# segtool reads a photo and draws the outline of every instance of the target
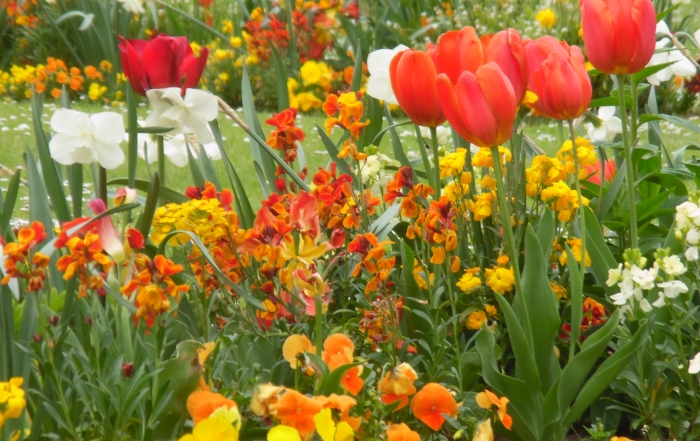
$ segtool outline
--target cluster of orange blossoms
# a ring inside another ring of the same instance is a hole
[[[4,262],[4,276],[1,283],[7,285],[11,279],[23,279],[27,281],[26,292],[35,292],[44,288],[44,283],[49,262],[49,257],[38,251],[32,252],[34,248],[45,240],[47,236],[43,225],[39,222],[34,221],[29,227],[24,227],[19,230],[17,234],[17,242],[11,242],[3,246]]]
[[[355,143],[359,138],[364,128],[369,124],[370,120],[362,121],[363,111],[363,105],[359,98],[360,93],[352,92],[348,92],[340,95],[332,94],[328,95],[322,107],[328,117],[325,121],[325,126],[326,132],[330,134],[333,128],[337,126],[349,132],[350,136],[344,143],[343,147],[337,157],[344,158],[351,156],[356,160],[363,160],[367,158],[365,154],[358,152]]]
[[[0,2],[0,9],[4,9],[7,16],[16,26],[35,28],[39,20],[37,16],[33,13],[37,4],[37,0],[30,0],[19,2],[12,0],[4,0]]]

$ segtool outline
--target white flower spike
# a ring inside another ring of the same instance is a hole
[[[187,89],[184,99],[180,94],[181,89],[173,87],[164,89],[152,89],[146,92],[152,109],[146,120],[146,127],[160,126],[165,127],[173,127],[173,134],[180,132],[186,135],[195,134],[200,143],[206,144],[212,142],[213,138],[208,127],[208,121],[214,120],[218,113],[218,101],[215,95],[208,92],[196,89]]]
[[[367,65],[370,76],[367,84],[366,93],[372,97],[393,104],[397,105],[398,103],[393,91],[390,78],[389,70],[391,62],[394,56],[409,48],[403,45],[399,45],[393,49],[382,49],[371,52],[368,56]]]
[[[124,162],[125,156],[119,144],[124,139],[125,131],[122,115],[112,112],[104,112],[90,115],[70,109],[57,109],[50,119],[50,125],[55,134],[50,140],[49,145],[51,157],[57,162],[64,165],[78,164],[86,164],[97,162],[106,169],[114,169]]]

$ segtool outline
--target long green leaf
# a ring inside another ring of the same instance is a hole
[[[580,324],[582,320],[583,296],[582,290],[583,286],[582,281],[582,277],[574,255],[568,245],[565,245],[568,261],[568,266],[570,281],[571,302],[570,306],[571,310],[571,318],[570,322],[571,326],[569,361],[570,363],[574,356],[576,346],[578,343],[580,332]]]
[[[144,239],[148,239],[151,227],[158,204],[160,189],[158,173],[154,173],[149,186],[142,216],[140,220],[139,230]]]
[[[2,213],[0,216],[0,237],[5,238],[11,220],[18,195],[20,182],[21,182],[20,175],[20,170],[17,170],[13,176],[8,186],[2,209]]]
[[[613,255],[608,248],[604,237],[602,233],[601,226],[592,210],[588,207],[584,205],[583,211],[586,227],[586,249],[590,256],[592,264],[591,268],[594,275],[599,286],[603,286],[610,295],[614,292],[611,292],[614,288],[607,287],[606,282],[608,278],[608,269],[617,267],[617,263]]]
[[[194,185],[198,187],[204,187],[205,183],[205,180],[203,175],[196,160],[193,155],[191,150],[188,145],[186,149],[187,151],[189,168],[193,181]]]

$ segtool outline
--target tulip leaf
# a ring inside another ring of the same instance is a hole
[[[683,118],[675,116],[663,114],[643,114],[639,119],[639,126],[649,122],[654,121],[664,120],[677,126],[681,128],[695,133],[700,135],[700,126],[696,125],[693,123]]]
[[[321,127],[315,124],[319,135],[324,146],[328,152],[330,157],[336,164],[341,173],[346,174],[352,177],[355,182],[357,182],[357,179],[353,172],[350,169],[344,159],[338,157],[339,151],[333,142],[330,138]]]
[[[20,182],[21,182],[20,171],[18,168],[15,172],[9,184],[4,198],[4,202],[2,208],[2,212],[0,216],[0,238],[7,238],[6,234],[11,220],[18,195]]]
[[[400,123],[394,124],[388,104],[384,102],[384,114],[387,119],[388,126],[390,126],[383,130],[389,130],[392,147],[395,159],[403,166],[411,166],[411,165],[403,149],[402,145],[395,128],[400,125],[412,124],[410,120]],[[381,135],[383,131],[380,131],[375,138]],[[375,142],[373,139],[373,145]]]
[[[613,294],[615,288],[611,288],[606,285],[608,277],[608,269],[617,267],[617,262],[608,247],[602,232],[600,224],[592,210],[588,206],[582,207],[586,226],[586,249],[591,259],[592,264],[591,268],[598,284],[604,288],[608,294]]]
[[[277,90],[277,98],[278,102],[277,109],[280,112],[290,107],[290,101],[289,92],[287,86],[287,74],[286,69],[277,50],[276,50],[274,46],[270,46],[272,53],[272,59],[275,70],[275,79]]]
[[[648,66],[637,72],[631,75],[631,79],[634,84],[638,84],[645,80],[648,77],[674,64],[675,60],[674,62],[663,63],[658,65]]]
[[[191,15],[162,1],[158,1],[157,3],[167,9],[179,15],[196,24],[203,29],[209,32],[218,38],[225,42],[229,41],[229,37],[220,32],[216,29],[209,26],[205,23]],[[184,29],[178,34],[185,34]]]
[[[362,50],[359,39],[356,46],[358,49],[355,55],[355,62],[353,70],[353,74],[351,84],[351,89],[353,92],[357,92],[360,90],[362,79],[362,75],[363,57]]]
[[[600,221],[604,220],[608,212],[612,206],[623,183],[626,175],[626,168],[623,163],[620,168],[616,173],[615,176],[602,201],[599,201],[598,212],[597,216]]]
[[[363,130],[358,142],[358,148],[361,152],[366,147],[371,144],[371,142],[381,130],[383,124],[382,113],[382,108],[378,100],[367,95],[365,100],[366,106],[362,122],[369,123]]]
[[[205,180],[203,175],[196,160],[193,155],[191,150],[188,145],[186,149],[188,158],[188,163],[191,175],[193,180],[193,184],[198,187],[204,187],[205,183]]]
[[[583,413],[605,390],[627,365],[632,357],[641,349],[648,339],[649,333],[648,331],[649,323],[645,322],[637,331],[631,340],[624,347],[617,349],[615,353],[603,362],[579,392],[576,400],[564,417],[563,424],[566,428],[570,427]],[[614,314],[608,320],[612,322]]]
[[[198,156],[202,169],[205,178],[214,185],[217,191],[221,191],[221,186],[217,175],[214,167],[206,151],[202,145],[200,145]]]
[[[158,173],[154,173],[150,182],[144,207],[140,220],[139,230],[144,239],[148,239],[154,217],[158,204],[160,188]]]
[[[656,16],[656,22],[658,23],[664,19],[668,14],[682,6],[683,2],[680,2],[659,13]]]
[[[568,260],[567,266],[569,271],[571,300],[570,306],[571,312],[571,318],[570,322],[571,328],[570,341],[569,362],[571,362],[575,354],[575,349],[579,340],[580,330],[580,324],[582,320],[583,306],[583,292],[582,294],[583,284],[582,275],[577,264],[575,257],[567,243],[565,250]]]

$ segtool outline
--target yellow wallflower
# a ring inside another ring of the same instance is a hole
[[[201,421],[194,427],[193,432],[180,438],[179,441],[207,441],[216,439],[218,441],[238,441],[238,432],[232,424],[224,417],[219,415],[215,415]]]
[[[475,311],[470,314],[467,319],[466,327],[471,330],[479,330],[484,322],[485,322],[487,318],[485,311]]]
[[[105,60],[104,60],[100,62],[100,68],[103,72],[107,73],[111,72],[113,66],[112,65],[109,61]]]
[[[479,167],[493,167],[493,159],[491,153],[491,149],[486,147],[482,147],[472,159],[472,166]],[[512,159],[512,155],[509,149],[500,145],[498,149],[502,164],[505,165],[506,162],[510,162]]]
[[[550,286],[558,300],[562,300],[562,299],[566,298],[566,289],[560,285],[554,282],[550,282]]]
[[[223,20],[221,29],[222,33],[232,33],[234,30],[233,22],[230,20]]]
[[[513,290],[514,280],[514,276],[513,271],[514,270],[500,267],[495,267],[494,269],[485,269],[485,276],[487,285],[494,291],[502,295],[506,292]]]
[[[558,159],[549,157],[545,155],[538,155],[533,158],[530,167],[526,169],[526,194],[531,197],[535,196],[545,187],[550,186],[556,182],[566,179],[566,172],[563,164]]]
[[[20,377],[13,377],[7,382],[0,382],[0,428],[3,427],[7,419],[16,419],[20,417],[23,409],[26,407],[25,394],[24,390],[21,387],[24,379]]]
[[[485,311],[488,316],[492,316],[496,315],[498,311],[496,307],[492,305],[488,304],[486,304],[485,306],[484,304]]]
[[[480,183],[480,187],[482,190],[486,190],[495,191],[496,189],[497,183],[495,178],[488,174],[485,174],[481,179]]]
[[[100,86],[100,84],[96,83],[91,83],[89,87],[88,93],[89,99],[95,101],[97,100],[108,91],[106,86]]]
[[[569,221],[572,215],[573,211],[579,207],[578,195],[576,191],[572,189],[563,181],[557,182],[552,186],[541,191],[541,198],[543,201],[554,200],[551,208],[558,212],[558,219],[563,222]],[[583,201],[584,205],[588,205],[589,202],[587,198],[583,197]]]
[[[324,88],[324,89],[330,85],[331,74],[328,66],[324,63],[311,60],[303,64],[300,70],[300,75],[305,84],[317,84]]]
[[[317,109],[321,107],[322,101],[318,98],[311,92],[303,92],[295,95],[297,107],[294,107],[303,111],[303,112],[307,112],[312,109]]]
[[[239,49],[242,45],[242,39],[239,37],[231,37],[229,41],[231,45],[232,46],[237,49],[238,47]]]
[[[261,7],[256,7],[251,13],[250,15],[250,19],[255,22],[260,22],[264,19],[263,18],[264,15]]]
[[[480,221],[492,215],[492,211],[493,195],[490,193],[483,193],[476,197],[474,201],[469,201],[469,209],[474,215],[474,220]]]
[[[228,82],[229,78],[230,78],[228,74],[224,72],[223,72],[219,74],[218,78],[221,82],[225,83]]]
[[[215,59],[220,61],[225,59],[226,57],[227,59],[227,53],[225,50],[221,49],[216,49],[213,54]]]
[[[473,274],[473,272],[467,271],[462,276],[456,285],[462,291],[466,293],[470,292],[482,284],[480,279]]]
[[[588,173],[583,167],[595,165],[598,160],[595,150],[595,148],[590,141],[582,137],[576,138],[576,154],[581,168],[579,176],[579,179],[584,179]],[[562,147],[557,153],[557,158],[565,164],[565,169],[567,173],[572,174],[575,172],[574,156],[574,151],[572,147],[572,142],[569,140],[563,143]]]
[[[545,27],[547,29],[551,29],[556,23],[556,17],[554,13],[551,9],[547,8],[547,9],[542,10],[537,13],[535,19],[539,22],[541,26]]]
[[[267,437],[267,441],[301,441],[300,436],[297,430],[291,427],[282,425],[278,425],[269,430]]]
[[[336,424],[333,420],[332,416],[332,412],[330,408],[326,408],[314,416],[316,431],[323,441],[352,441],[354,438],[352,427],[347,422],[343,421]]]
[[[200,56],[201,46],[195,42],[191,42],[189,43],[195,57],[199,57]]]
[[[581,238],[575,238],[567,241],[567,243],[571,249],[576,261],[579,263],[581,262],[582,242]],[[562,252],[559,261],[562,265],[568,264],[568,255],[566,252]],[[585,266],[591,266],[591,260],[589,255],[586,250],[585,259]]]
[[[206,199],[198,200],[194,199],[181,204],[170,203],[160,207],[156,211],[152,227],[151,240],[156,244],[161,243],[169,232],[177,230],[191,231],[206,243],[211,243],[228,234],[228,229],[236,227],[229,224],[229,212],[224,211],[217,199]],[[177,244],[178,240],[183,243],[190,241],[189,236],[183,234],[171,239],[171,244]],[[237,231],[237,227],[232,233]]]
[[[454,153],[449,153],[439,160],[440,172],[440,177],[444,179],[450,176],[456,176],[463,171],[466,160],[466,149],[458,147]]]

